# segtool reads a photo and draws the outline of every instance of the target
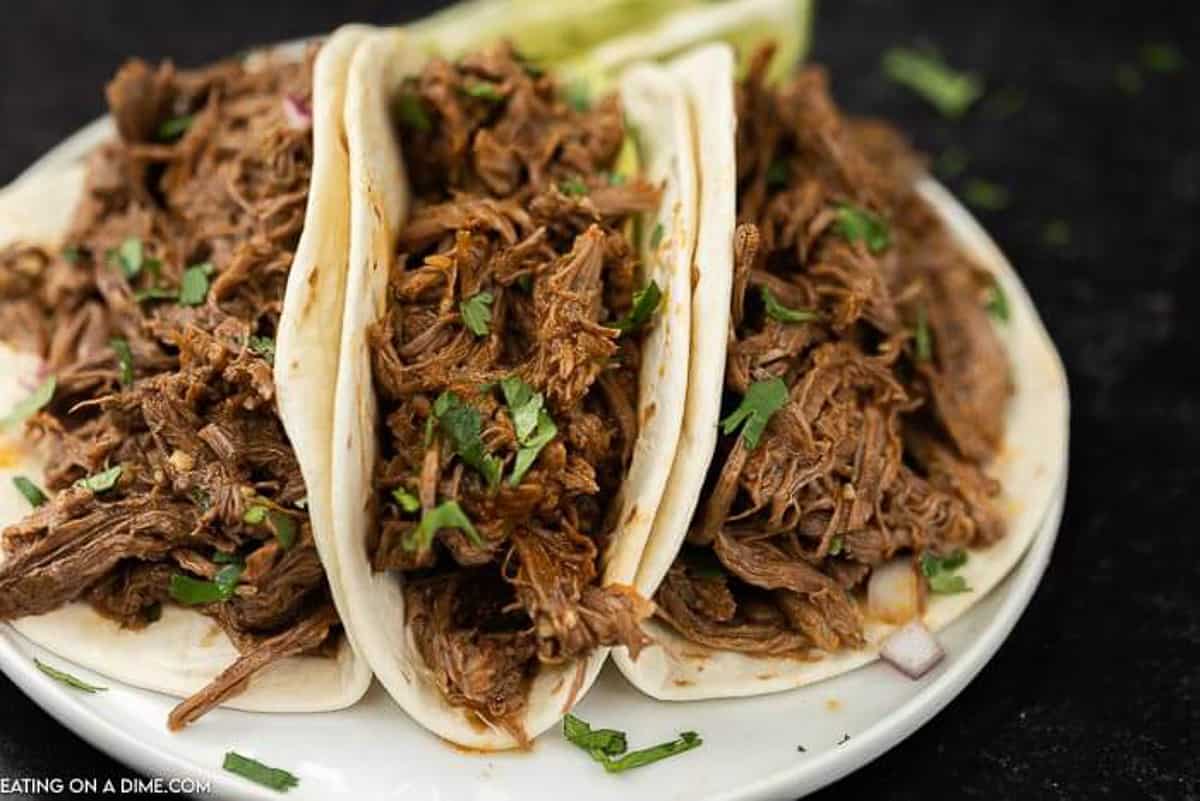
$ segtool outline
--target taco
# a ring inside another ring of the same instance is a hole
[[[823,69],[808,66],[776,86],[767,85],[771,48],[758,51],[745,78],[735,85],[733,53],[715,44],[685,56],[670,67],[686,87],[697,122],[701,202],[692,356],[684,427],[665,497],[634,586],[656,601],[657,615],[643,626],[655,643],[636,663],[618,652],[614,658],[633,684],[656,698],[676,700],[752,695],[802,686],[872,661],[890,633],[917,620],[935,631],[958,618],[1006,575],[1030,543],[1066,477],[1067,387],[1059,359],[1012,268],[964,210],[922,171],[921,161],[892,127],[846,117],[833,105]]]
[[[476,749],[520,747],[561,718],[592,684],[610,647],[636,654],[647,642],[638,625],[652,607],[630,587],[664,489],[683,414],[697,200],[691,123],[679,84],[658,67],[637,66],[622,74],[616,94],[581,97],[504,44],[456,60],[426,59],[402,33],[391,32],[373,37],[354,55],[346,108],[351,164],[351,252],[334,436],[339,561],[347,584],[353,638],[385,687],[414,719],[442,738]]]
[[[26,177],[0,198],[0,411],[9,412],[0,441],[0,618],[41,647],[117,681],[186,698],[170,713],[169,726],[177,730],[219,705],[254,711],[296,712],[339,709],[358,701],[371,681],[368,667],[353,652],[340,624],[341,589],[331,539],[330,436],[348,241],[348,167],[341,143],[345,78],[351,54],[367,30],[346,27],[319,46],[272,51],[195,70],[132,61],[123,66],[106,89],[117,136],[107,126],[87,160]]]

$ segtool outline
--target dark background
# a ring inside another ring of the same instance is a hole
[[[1008,643],[959,698],[909,740],[864,769],[815,796],[820,799],[1200,799],[1200,560],[1200,340],[1197,321],[1200,203],[1199,54],[1184,52],[1185,64],[1173,72],[1155,72],[1140,61],[1144,44],[1168,42],[1181,49],[1200,39],[1200,18],[1192,3],[1008,1],[991,3],[830,0],[818,9],[813,57],[831,67],[835,94],[850,111],[890,117],[931,155],[956,146],[970,156],[967,170],[948,183],[965,195],[972,178],[1000,184],[1010,195],[1006,208],[978,212],[1024,278],[1068,367],[1073,403],[1070,489],[1060,539],[1046,579]],[[320,8],[298,3],[236,0],[39,2],[4,2],[0,37],[0,184],[7,181],[47,148],[102,112],[101,87],[122,60],[131,54],[195,65],[251,45],[326,31],[344,21],[398,22],[439,3],[343,2]],[[128,772],[59,726],[0,675],[0,776],[128,776]],[[962,121],[952,122],[880,75],[881,51],[897,45],[932,44],[955,66],[978,71],[990,93]]]

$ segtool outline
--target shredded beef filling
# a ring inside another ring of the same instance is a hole
[[[1006,357],[984,309],[992,281],[962,253],[912,187],[918,162],[897,133],[881,123],[845,120],[829,97],[824,71],[809,67],[779,88],[767,88],[763,77],[772,52],[764,48],[738,90],[738,210],[731,338],[725,379],[730,411],[755,382],[780,378],[787,387],[787,402],[773,414],[756,447],[736,432],[723,438],[685,547],[656,596],[659,617],[688,639],[709,647],[753,654],[801,656],[863,645],[863,619],[853,593],[863,587],[873,568],[899,554],[946,553],[961,547],[987,545],[1005,534],[995,500],[999,486],[982,471],[1000,445],[1010,384]],[[885,243],[847,234],[840,219],[846,207],[864,210],[887,225]],[[814,319],[791,320],[767,313],[767,292],[775,303]],[[925,354],[919,336],[932,343]]]
[[[635,654],[647,641],[638,624],[653,608],[626,586],[601,586],[599,561],[616,529],[617,494],[636,436],[640,334],[615,327],[634,304],[637,257],[628,233],[634,215],[657,207],[658,188],[615,172],[626,133],[617,97],[607,97],[582,110],[566,104],[553,80],[527,67],[505,46],[450,63],[436,59],[405,85],[399,104],[399,131],[416,200],[391,273],[387,315],[370,331],[374,376],[385,426],[376,483],[381,509],[380,534],[370,548],[374,567],[405,572],[408,626],[434,682],[449,701],[525,740],[520,721],[536,666],[576,659],[601,646],[627,646]],[[455,501],[478,535],[435,514]],[[417,535],[437,519],[442,523],[426,542]],[[509,396],[514,386],[535,400],[532,405]]]
[[[28,422],[27,433],[41,440],[51,455],[45,480],[55,497],[0,535],[8,559],[0,570],[0,621],[41,614],[80,600],[126,627],[152,626],[166,603],[184,603],[212,617],[243,654],[233,666],[171,714],[170,727],[185,726],[244,687],[251,675],[287,655],[331,650],[339,626],[304,508],[306,492],[296,459],[277,416],[271,359],[287,276],[300,235],[312,160],[311,131],[285,112],[284,103],[307,104],[311,91],[310,58],[299,64],[269,61],[253,71],[234,61],[190,72],[132,61],[120,70],[106,91],[120,136],[92,156],[83,197],[61,253],[19,246],[0,252],[0,331],[12,345],[40,354],[58,383],[52,403]],[[237,573],[228,599],[201,603],[172,587],[178,579],[209,582]],[[79,480],[119,466],[116,485],[98,492],[76,484]],[[128,343],[128,360],[114,340]]]

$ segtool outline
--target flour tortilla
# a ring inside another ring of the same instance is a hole
[[[392,696],[419,723],[442,738],[472,749],[499,750],[519,745],[508,732],[482,725],[474,715],[447,703],[432,680],[406,628],[400,574],[372,572],[365,543],[373,524],[373,479],[377,456],[377,405],[374,397],[367,329],[385,313],[388,274],[411,201],[403,159],[390,119],[391,102],[404,78],[419,71],[425,59],[424,50],[399,31],[387,31],[370,38],[355,55],[348,86],[346,121],[350,153],[351,247],[334,427],[334,498],[339,562],[347,587],[352,638]],[[619,499],[622,524],[605,559],[604,581],[632,583],[666,483],[683,416],[689,354],[690,286],[698,203],[691,122],[679,83],[659,67],[637,66],[624,73],[620,84],[626,114],[639,132],[640,161],[649,179],[665,185],[661,211],[642,221],[643,232],[661,223],[666,233],[654,254],[643,244],[646,272],[637,281],[656,280],[666,297],[645,342],[638,405],[641,426],[630,468]],[[601,648],[586,661],[554,667],[542,666],[531,688],[524,729],[531,738],[555,724],[579,699],[596,678],[608,651]]]
[[[1007,536],[988,548],[974,550],[959,572],[973,590],[962,594],[930,596],[923,620],[932,631],[944,628],[965,613],[1008,575],[1032,542],[1054,498],[1065,482],[1069,414],[1067,382],[1062,364],[1027,293],[1010,264],[972,216],[935,180],[924,176],[915,187],[973,259],[996,277],[1010,304],[1010,321],[996,327],[1009,356],[1015,392],[1009,406],[1004,445],[988,471],[1004,485],[1000,504],[1007,523]],[[691,53],[671,65],[686,88],[697,123],[700,152],[701,202],[695,319],[704,323],[693,327],[693,353],[684,432],[664,499],[636,580],[639,591],[652,596],[683,545],[711,459],[719,416],[727,338],[735,205],[733,55],[718,45]],[[839,652],[814,661],[750,656],[735,652],[714,651],[687,640],[666,625],[652,619],[644,628],[659,644],[645,651],[635,664],[620,652],[613,657],[626,677],[643,692],[661,700],[692,700],[757,695],[799,687],[841,674],[875,660],[881,643],[896,627],[876,622],[866,624],[866,648]],[[724,322],[719,337],[705,327]],[[709,293],[725,292],[718,300]]]
[[[330,459],[333,395],[348,243],[347,159],[341,129],[345,76],[353,50],[369,29],[349,26],[338,31],[321,47],[314,71],[314,161],[305,225],[289,277],[277,339],[275,379],[280,415],[297,456],[308,490],[308,506],[314,535],[339,612],[345,610],[332,543]],[[46,614],[13,621],[15,629],[41,647],[114,680],[183,698],[201,689],[239,657],[236,648],[214,621],[195,611],[167,603],[160,620],[140,631],[123,629],[82,602]],[[223,704],[228,708],[262,712],[316,712],[345,708],[360,699],[370,684],[370,670],[344,637],[336,658],[293,657],[272,665],[252,678],[246,690]],[[0,194],[0,245],[20,242],[58,249],[84,189],[85,166],[77,160],[27,177]],[[27,515],[29,505],[13,486],[12,476],[41,477],[46,457],[13,430],[0,434],[0,528]],[[5,413],[41,382],[41,361],[0,344],[0,411]],[[290,46],[285,55],[300,56],[304,49]],[[99,128],[94,147],[111,129]]]

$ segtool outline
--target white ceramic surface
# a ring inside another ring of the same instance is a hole
[[[211,783],[212,797],[227,799],[278,799],[280,795],[221,771],[222,757],[229,749],[291,771],[302,779],[288,799],[360,798],[405,801],[532,801],[561,799],[567,787],[572,801],[645,798],[660,801],[753,801],[795,798],[826,785],[869,762],[905,738],[951,701],[998,650],[1029,602],[1048,563],[1062,513],[1065,484],[1057,492],[1031,548],[1012,574],[965,616],[938,635],[948,658],[916,683],[880,662],[800,690],[757,698],[683,703],[656,702],[630,688],[611,664],[575,713],[594,724],[628,730],[633,749],[672,738],[682,730],[695,730],[706,740],[700,749],[627,774],[611,776],[553,732],[539,739],[531,753],[482,755],[458,751],[409,721],[377,684],[359,705],[339,712],[307,715],[273,715],[217,710],[183,733],[169,734],[164,724],[174,698],[121,686],[37,649],[8,626],[0,626],[0,668],[30,697],[63,724],[111,756],[148,775],[193,778]],[[102,119],[60,144],[21,177],[76,160],[110,129]],[[32,663],[36,656],[110,690],[94,695],[78,693],[42,675]]]

